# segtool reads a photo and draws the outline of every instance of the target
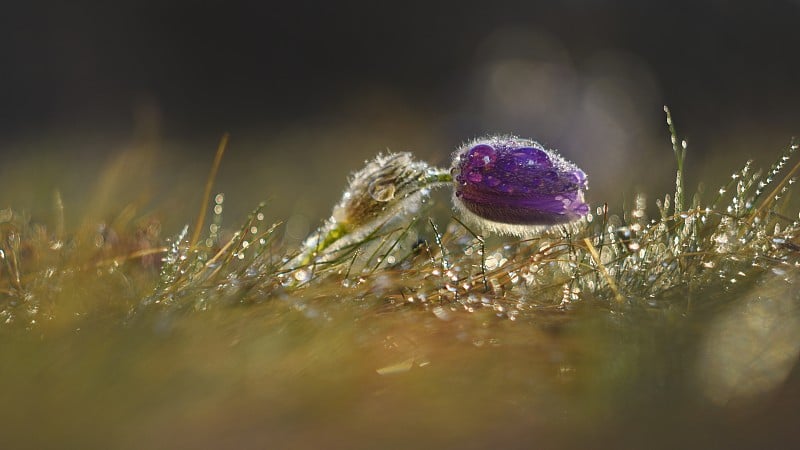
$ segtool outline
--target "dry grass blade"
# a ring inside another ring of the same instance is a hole
[[[206,183],[199,211],[196,219],[195,226],[189,241],[189,246],[194,247],[197,243],[200,237],[207,212],[208,204],[210,200],[214,182],[216,178],[219,168],[229,140],[229,133],[224,133],[217,148],[214,160],[211,167]]]

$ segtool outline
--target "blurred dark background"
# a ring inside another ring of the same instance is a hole
[[[346,175],[380,150],[408,150],[433,163],[448,165],[449,155],[460,142],[485,133],[510,132],[537,139],[578,163],[590,175],[590,201],[622,204],[637,188],[660,195],[670,190],[673,178],[673,159],[661,106],[670,105],[681,135],[689,140],[690,185],[721,180],[750,157],[769,163],[800,129],[798,68],[800,2],[672,1],[668,2],[587,0],[507,2],[262,2],[141,0],[106,2],[7,2],[0,17],[0,184],[0,205],[37,211],[58,188],[76,213],[93,188],[120,200],[170,196],[161,206],[195,208],[216,143],[223,131],[233,133],[217,187],[235,199],[233,214],[241,214],[261,199],[271,200],[276,217],[295,217],[298,237],[325,215],[341,191]],[[111,181],[122,183],[117,193],[109,193]]]

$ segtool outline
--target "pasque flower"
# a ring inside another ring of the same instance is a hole
[[[455,152],[451,169],[437,168],[416,160],[408,153],[380,155],[351,176],[348,187],[328,220],[307,238],[295,262],[305,264],[316,256],[336,252],[406,212],[417,210],[419,201],[428,195],[432,188],[449,185],[454,186],[453,204],[467,219],[481,229],[504,234],[527,235],[537,232],[543,227],[576,221],[588,213],[590,207],[584,202],[583,193],[587,186],[587,177],[583,171],[551,150],[547,150],[534,141],[510,136],[494,136],[475,140],[463,146]]]
[[[584,199],[584,192],[587,188],[587,177],[582,170],[553,151],[545,149],[535,141],[508,136],[477,139],[461,147],[454,155],[452,171],[455,181],[453,200],[456,207],[470,221],[494,232],[523,235],[542,227],[573,222],[588,214],[589,208]]]

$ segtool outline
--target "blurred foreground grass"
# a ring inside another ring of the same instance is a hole
[[[755,447],[797,444],[800,336],[797,283],[800,278],[800,224],[790,199],[796,170],[793,145],[763,172],[745,165],[724,188],[693,197],[686,191],[660,199],[656,218],[647,218],[647,199],[631,191],[632,206],[599,206],[590,219],[573,228],[556,228],[532,240],[482,238],[456,220],[439,220],[444,204],[392,222],[331,258],[294,268],[291,262],[298,249],[281,239],[282,224],[271,224],[260,207],[238,227],[222,224],[223,197],[207,199],[212,210],[196,243],[192,236],[193,216],[179,218],[188,230],[164,229],[157,218],[123,202],[108,222],[88,220],[74,227],[67,226],[58,200],[46,225],[17,210],[0,210],[0,335],[2,398],[0,448],[422,448],[661,447]],[[104,173],[89,207],[115,205],[107,193],[127,164],[121,163]]]

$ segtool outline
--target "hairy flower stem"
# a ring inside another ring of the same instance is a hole
[[[447,185],[452,185],[453,179],[449,169],[432,167],[423,162],[416,161],[407,153],[379,155],[379,156],[353,175],[340,201],[333,209],[331,217],[321,226],[306,238],[298,255],[292,259],[290,267],[300,267],[316,262],[322,262],[327,257],[367,237],[385,224],[404,213],[417,211],[421,200],[429,195],[431,189]]]

